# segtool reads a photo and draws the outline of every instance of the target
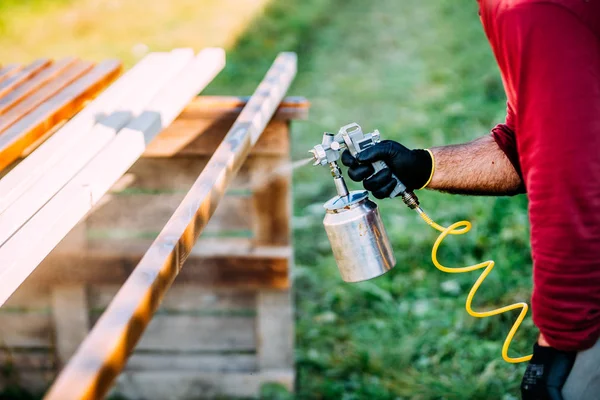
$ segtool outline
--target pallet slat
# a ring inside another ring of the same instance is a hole
[[[246,373],[202,373],[190,372],[186,373],[180,372],[167,373],[163,371],[135,372],[124,372],[117,380],[116,385],[112,393],[121,395],[131,400],[154,399],[183,399],[214,398],[218,396],[226,396],[247,397],[250,393],[253,397],[259,395],[260,387],[266,383],[279,383],[289,390],[293,389],[294,374],[293,370],[283,371],[267,371],[250,374]]]

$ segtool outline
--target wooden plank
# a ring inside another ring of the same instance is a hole
[[[117,77],[121,69],[121,64],[117,61],[112,60],[100,63],[90,71],[82,76],[56,95],[52,97],[0,135],[0,170],[19,157],[26,148],[53,126],[64,119],[68,118],[80,110],[86,100],[94,96]]]
[[[2,115],[2,119],[0,119],[0,132],[6,131],[11,126],[21,119],[27,120],[28,114],[38,106],[62,90],[78,78],[93,68],[92,62],[78,61],[69,67],[52,81],[48,82],[17,105]]]
[[[28,313],[4,312],[0,310],[0,341],[4,347],[13,348],[52,348],[52,325],[49,313]]]
[[[103,117],[98,117],[98,121],[89,132],[79,133],[85,137],[75,145],[72,152],[66,156],[44,174],[39,181],[22,195],[0,215],[0,245],[9,238],[80,171],[110,140],[114,138],[118,131],[140,113],[167,81],[172,78],[183,69],[193,56],[193,51],[168,54],[164,57],[157,58],[151,66],[142,72],[137,90],[123,95],[119,101],[119,110]]]
[[[152,65],[157,57],[162,57],[162,53],[150,53],[138,63],[122,77],[109,87],[79,113],[72,118],[50,138],[0,180],[0,191],[3,195],[0,199],[0,213],[21,196],[49,170],[51,169],[67,155],[72,153],[73,149],[83,138],[82,132],[88,132],[94,125],[99,117],[108,115],[114,112],[120,103],[119,99],[136,91],[139,85],[145,83],[140,81],[139,77],[145,75],[144,71]],[[62,61],[55,63],[51,68],[57,67]],[[67,63],[68,59],[63,60],[63,64]]]
[[[253,159],[250,167],[253,187],[253,209],[254,215],[253,224],[254,240],[257,245],[285,245],[290,243],[291,235],[289,223],[291,219],[291,198],[290,194],[291,182],[291,169],[286,167],[289,163],[289,156],[281,157],[266,157]],[[273,171],[279,171],[274,175]]]
[[[57,379],[47,395],[47,399],[62,399],[66,397],[87,398],[101,397],[107,393],[110,385],[124,365],[128,355],[145,328],[190,252],[200,233],[213,213],[229,182],[241,166],[250,149],[257,141],[288,88],[296,72],[296,54],[284,53],[277,57],[273,65],[232,128],[159,236],[134,270],[111,304],[78,351]]]
[[[67,68],[72,66],[77,60],[72,57],[68,57],[60,60],[50,65],[30,79],[13,90],[9,93],[4,94],[0,99],[0,115],[13,107],[36,90],[44,85],[49,81],[55,78],[66,70]]]
[[[27,371],[52,371],[56,368],[54,360],[54,356],[49,349],[19,349],[17,350],[4,347],[4,348],[0,350],[0,365],[6,370],[14,369],[20,373]]]
[[[250,96],[199,96],[188,105],[182,114],[182,117],[198,119],[223,117],[227,115],[232,116],[237,116],[242,110],[250,99]],[[310,108],[310,103],[306,98],[299,96],[287,96],[282,101],[274,114],[273,119],[283,120],[306,119]]]
[[[234,117],[227,117],[212,119],[188,119],[182,114],[171,126],[166,129],[149,145],[144,154],[145,157],[199,156],[211,156],[215,150],[235,121]],[[250,152],[254,155],[280,155],[285,153],[289,146],[288,136],[280,134],[287,125],[287,121],[272,120],[267,126],[256,144]]]
[[[216,372],[224,373],[233,372],[245,372],[256,371],[257,366],[256,355],[252,354],[232,354],[228,353],[216,354],[191,354],[186,351],[182,353],[176,352],[146,353],[137,351],[129,359],[126,366],[125,371],[129,372],[148,371],[174,372],[177,371]],[[0,354],[0,363],[2,359]]]
[[[214,372],[226,373],[247,371],[248,372],[256,370],[256,356],[252,354],[206,354],[164,353],[156,354],[134,353],[128,361],[125,371],[157,371],[168,372],[181,371]]]
[[[183,352],[206,351],[252,351],[256,348],[255,335],[255,318],[244,316],[226,316],[222,317],[185,315],[176,315],[156,314],[151,321],[136,347],[140,351],[178,351]]]
[[[110,193],[120,193],[127,190],[135,192],[148,193],[166,193],[178,191],[187,192],[209,161],[209,157],[205,156],[178,157],[173,158],[140,158],[117,183],[110,188]],[[234,178],[229,188],[233,189],[248,188],[249,174],[245,164],[241,168],[239,172]]]
[[[133,235],[137,233],[141,236],[148,232],[159,232],[184,198],[185,192],[167,194],[147,194],[113,195],[105,196],[100,206],[96,208],[86,219],[88,230],[105,231],[113,229],[125,229]],[[207,231],[218,232],[225,230],[250,230],[252,220],[252,199],[247,196],[225,196],[207,226]],[[0,226],[2,219],[0,214]]]
[[[88,313],[87,297],[84,285],[63,285],[52,288],[52,314],[54,325],[54,336],[56,344],[56,353],[59,366],[64,365],[75,352],[80,343],[85,339],[90,327]]]
[[[7,241],[0,248],[0,263],[3,267],[0,282],[0,304],[4,302],[10,295],[92,207],[112,185],[131,165],[143,151],[144,139],[134,128],[148,119],[148,112],[144,112],[119,132],[116,138],[106,146],[58,193]],[[149,114],[156,117],[147,128],[150,133],[155,134],[160,128],[160,123],[169,124],[183,107],[186,101],[191,98],[212,79],[223,66],[224,56],[222,51],[203,51],[179,74],[162,89],[146,108],[153,111]]]
[[[254,398],[259,395],[261,386],[266,383],[276,383],[282,385],[291,391],[294,385],[294,372],[290,370],[283,370],[279,371],[269,371],[250,373],[210,373],[153,371],[145,372],[125,372],[119,376],[112,394],[119,394],[130,400],[157,400],[170,399],[189,400],[201,398],[218,398],[218,396],[247,397]]]
[[[243,311],[256,309],[256,295],[254,291],[224,290],[207,289],[195,285],[189,284],[176,283],[165,297],[159,309],[166,312],[197,311]],[[89,289],[89,304],[91,309],[105,309],[121,287],[119,285],[92,285]]]
[[[181,273],[177,281],[181,283],[195,284],[203,288],[238,288],[246,290],[267,288],[288,289],[290,284],[288,273],[288,259],[285,255],[277,259],[271,251],[263,255],[258,251],[256,255],[241,257],[223,255],[219,256],[191,257],[185,262],[185,268]],[[57,255],[51,255],[35,270],[30,278],[23,283],[23,288],[32,285],[81,284],[123,284],[130,275],[144,253],[130,254],[122,254],[111,252],[88,251],[84,254],[70,255],[63,254]],[[284,252],[278,249],[277,253]]]
[[[0,97],[3,96],[10,91],[50,64],[52,60],[46,59],[41,59],[35,61],[13,76],[1,82],[0,83]]]
[[[23,66],[18,64],[10,64],[0,68],[0,83],[4,80],[9,78],[23,68]]]
[[[293,368],[294,362],[294,328],[293,311],[291,303],[291,295],[288,291],[261,290],[257,296],[257,354],[259,370],[270,369],[278,369]]]

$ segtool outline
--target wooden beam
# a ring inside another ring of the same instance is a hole
[[[48,82],[17,105],[8,111],[4,113],[0,122],[0,132],[4,131],[21,119],[27,118],[28,114],[38,106],[62,90],[85,73],[92,69],[93,65],[91,62],[83,61],[79,61],[69,67],[53,80]]]
[[[178,282],[193,284],[203,288],[234,288],[252,290],[265,288],[288,289],[290,285],[288,273],[289,255],[291,251],[287,248],[257,248],[245,255],[216,254],[203,256],[194,255],[185,262],[185,266],[178,278]],[[75,254],[71,253],[52,254],[32,273],[31,278],[23,283],[23,287],[45,287],[51,285],[96,284],[123,284],[141,260],[143,253],[127,253],[97,250],[89,250],[84,253]]]
[[[10,64],[0,68],[0,82],[4,81],[4,80],[9,78],[19,71],[23,68],[23,66],[18,64]]]
[[[6,208],[0,216],[0,246],[9,238],[63,187],[116,135],[118,131],[135,117],[139,115],[142,110],[165,84],[182,70],[193,57],[193,50],[173,53],[165,53],[163,57],[159,57],[136,77],[135,89],[123,95],[116,101],[118,110],[105,117],[100,117],[98,123],[87,133],[80,132],[80,136],[84,136],[74,147],[72,151],[44,174],[36,184],[31,187],[12,204]]]
[[[292,53],[282,53],[278,57],[231,129],[174,214],[123,286],[99,321],[50,389],[46,399],[62,399],[66,398],[87,399],[101,398],[107,393],[111,384],[125,364],[126,360],[188,256],[199,235],[210,218],[231,179],[237,172],[252,147],[257,141],[290,85],[296,72],[296,55]]]
[[[49,99],[5,131],[0,136],[0,169],[2,169],[18,158],[25,149],[54,125],[71,116],[81,109],[87,99],[94,96],[117,77],[121,69],[120,62],[112,60],[100,63],[94,68]]]
[[[78,61],[74,57],[68,57],[60,60],[50,65],[30,79],[19,86],[10,92],[3,95],[0,99],[0,114],[4,113],[29,96],[34,91],[45,85],[49,81],[54,79],[65,70]]]
[[[28,79],[33,75],[37,73],[51,64],[51,60],[47,59],[41,59],[35,61],[16,74],[12,77],[1,82],[0,83],[0,97],[4,95]]]
[[[0,264],[2,268],[0,275],[0,305],[5,301],[37,266],[76,224],[126,171],[143,152],[144,140],[142,133],[160,131],[160,123],[169,124],[183,107],[185,103],[208,84],[223,66],[224,60],[224,52],[216,51],[202,52],[158,93],[153,101],[147,106],[146,110],[156,110],[149,114],[160,116],[141,132],[133,130],[145,121],[149,112],[145,111],[137,118],[120,131],[116,138],[107,145],[59,192],[6,242],[0,248]]]
[[[223,139],[224,135],[230,128],[241,111],[242,107],[247,101],[247,97],[205,96],[199,96],[184,110],[173,124],[167,128],[149,145],[144,154],[145,157],[157,157],[188,156],[211,155]],[[289,120],[294,119],[305,118],[308,114],[309,104],[307,100],[301,97],[286,97],[279,106],[271,121],[252,150],[251,155],[286,155],[289,148],[289,140],[287,136],[281,134],[285,129]]]

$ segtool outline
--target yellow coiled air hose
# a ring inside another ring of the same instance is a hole
[[[495,264],[492,260],[469,266],[449,268],[441,265],[437,259],[437,252],[440,245],[445,238],[449,235],[459,235],[467,233],[471,228],[471,223],[467,221],[459,221],[447,227],[444,227],[436,223],[419,207],[414,208],[426,223],[441,233],[435,242],[432,251],[432,261],[436,268],[447,273],[464,273],[482,269],[483,271],[469,292],[466,301],[465,307],[468,314],[474,317],[483,318],[501,314],[512,310],[521,309],[520,313],[509,332],[504,342],[502,349],[502,356],[505,361],[509,363],[517,363],[529,361],[532,355],[513,358],[508,355],[508,350],[515,334],[525,317],[528,310],[528,304],[522,302],[516,303],[489,311],[474,311],[472,308],[472,301],[477,291],[483,282],[492,270]]]

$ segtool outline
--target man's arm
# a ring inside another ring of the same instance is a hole
[[[456,194],[487,195],[513,195],[524,191],[522,180],[505,154],[499,147],[492,136],[488,135],[464,144],[436,147],[431,149],[435,159],[435,171],[427,188]]]
[[[421,189],[425,184],[427,188],[457,194],[486,195],[510,195],[524,192],[524,184],[507,156],[500,148],[493,137],[489,135],[464,144],[437,147],[430,150],[435,160],[435,166],[432,165],[432,158],[428,151],[419,149],[411,150],[397,142],[386,140],[359,153],[357,161],[347,150],[342,155],[342,162],[349,167],[348,176],[355,181],[362,181],[365,189],[371,191],[376,198],[382,199],[390,196],[396,184],[392,177],[392,172],[410,190]],[[371,162],[383,160],[390,167],[375,174]]]

